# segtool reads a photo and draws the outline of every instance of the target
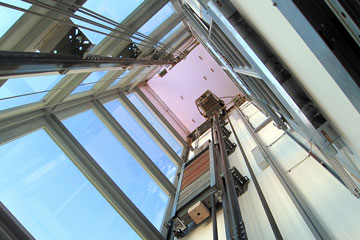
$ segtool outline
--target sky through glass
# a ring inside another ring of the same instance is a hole
[[[37,240],[73,240],[85,239],[89,240],[110,239],[140,239],[138,236],[79,170],[75,166],[53,141],[45,131],[41,129],[4,145],[0,146],[0,200]]]
[[[89,110],[73,116],[67,119],[63,120],[64,124],[75,137],[103,169],[129,198],[149,220],[153,223],[156,228],[160,229],[168,201],[168,197],[153,180],[142,167],[121,144],[106,126],[102,122],[92,110]]]

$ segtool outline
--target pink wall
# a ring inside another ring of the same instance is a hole
[[[152,89],[186,127],[189,131],[193,131],[197,127],[205,121],[196,108],[195,101],[199,96],[209,89],[219,97],[230,96],[234,96],[240,93],[238,89],[209,54],[203,46],[199,45],[184,60],[179,63],[162,78],[157,76],[147,82]],[[227,98],[223,101],[227,102],[231,99]]]

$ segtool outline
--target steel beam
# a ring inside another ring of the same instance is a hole
[[[73,162],[97,189],[104,197],[135,231],[141,238],[146,239],[163,240],[164,238],[156,228],[151,223],[132,202],[125,194],[96,162],[91,156],[67,129],[55,115],[52,114],[46,117],[47,127],[46,125],[46,130],[55,141],[60,146]]]
[[[97,100],[93,100],[94,110],[100,118],[105,124],[114,134],[122,144],[131,154],[135,159],[164,191],[170,196],[174,196],[176,191],[175,187],[146,154],[129,135],[107,109]]]
[[[49,53],[16,52],[0,51],[0,76],[9,76],[14,77],[18,75],[29,74],[35,73],[33,74],[52,72],[58,72],[61,74],[70,70],[75,70],[93,68],[120,67],[140,66],[161,65],[166,65],[173,64],[173,62],[162,60],[150,60],[134,59],[130,58],[126,59],[118,57],[104,57],[97,55],[90,55],[85,58],[75,55],[60,55]]]
[[[277,224],[269,206],[264,195],[259,183],[249,161],[235,130],[231,122],[230,118],[228,118],[229,123],[232,131],[234,134],[237,144],[240,149],[242,155],[253,182],[257,193],[262,204],[264,210],[269,222],[276,240],[282,240],[283,238]]]
[[[131,102],[122,92],[119,92],[119,98],[122,104],[131,114],[139,123],[150,135],[153,139],[160,147],[173,162],[178,166],[182,164],[183,162],[179,156],[176,153],[162,137],[147,120],[141,113]]]
[[[19,239],[26,240],[35,240],[35,239],[26,229],[12,213],[6,208],[4,204],[0,201],[0,239],[5,240],[15,240]]]

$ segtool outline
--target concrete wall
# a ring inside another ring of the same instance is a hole
[[[351,240],[359,238],[360,232],[360,217],[360,205],[357,199],[321,166],[291,139],[281,131],[275,128],[271,122],[258,133],[267,146],[280,137],[278,141],[268,148],[275,158],[280,164],[283,170],[287,174],[308,203],[311,209],[315,214],[332,239]],[[315,239],[270,167],[262,170],[258,167],[251,153],[251,149],[257,146],[242,122],[235,113],[231,117],[232,122],[266,198],[284,239]],[[250,180],[248,191],[239,198],[240,207],[243,215],[249,239],[275,239],[251,179]],[[185,240],[212,239],[212,229],[211,218],[198,226],[185,237]],[[230,163],[238,168],[240,172],[250,178],[249,174],[238,147],[230,157]],[[266,118],[251,105],[243,111],[249,118],[254,127],[259,124]],[[218,221],[219,239],[225,239],[222,209],[217,213]],[[235,142],[233,133],[230,139]]]

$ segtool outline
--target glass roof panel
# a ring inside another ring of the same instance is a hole
[[[3,36],[19,18],[22,16],[23,12],[12,9],[2,6],[0,6],[0,14],[1,18],[0,31],[0,37],[4,37]],[[19,0],[2,0],[1,2],[16,6],[22,8],[27,9],[32,5]]]
[[[175,12],[170,1],[163,7],[138,30],[138,32],[148,36],[149,35],[164,22],[168,18]]]
[[[86,79],[79,84],[79,86],[74,89],[71,93],[72,94],[73,94],[90,90],[96,83],[97,82],[108,72],[106,71],[102,71],[100,72],[94,72],[89,75]]]
[[[178,155],[181,155],[182,151],[182,147],[163,125],[151,112],[145,104],[141,102],[141,100],[133,93],[127,95],[128,98],[143,115],[147,120],[156,130],[162,137],[173,149]]]
[[[170,36],[176,32],[176,31],[184,26],[182,22],[181,22],[178,24],[165,35],[160,41],[162,43],[166,41]]]
[[[126,77],[126,76],[130,71],[131,70],[127,69],[112,83],[109,87],[113,86],[120,82],[120,81]]]
[[[139,209],[153,224],[158,229],[160,229],[169,198],[160,188],[142,167],[121,144],[118,140],[96,115],[91,109],[87,111],[73,116],[63,121],[64,124],[89,153],[104,170],[129,198]]]
[[[84,7],[119,23],[120,23],[137,8],[140,4],[144,2],[144,0],[130,0],[132,1],[124,0],[87,0],[83,6]],[[98,44],[105,36],[105,35],[93,32],[85,29],[80,29],[90,40],[94,44]],[[110,31],[90,24],[76,19],[71,18],[74,23],[94,29],[103,32],[110,33]],[[83,17],[86,17],[87,19],[95,21],[107,26],[113,28],[114,26],[90,17],[79,12],[76,13],[76,14]]]
[[[39,101],[46,95],[48,91],[60,81],[63,76],[59,75],[48,75],[46,76],[40,76],[20,78],[16,78],[8,79],[0,88],[0,110],[2,110],[14,107]]]
[[[173,181],[176,173],[177,167],[166,155],[150,136],[146,132],[140,125],[131,115],[121,104],[119,100],[116,99],[103,105],[108,109],[108,110],[127,132],[130,136],[156,165],[164,174],[171,181]]]
[[[119,239],[119,235],[123,239],[141,239],[134,231],[122,218],[60,149],[45,131],[41,129],[4,145],[0,146],[0,200],[36,239],[50,239],[54,240],[75,239]]]

